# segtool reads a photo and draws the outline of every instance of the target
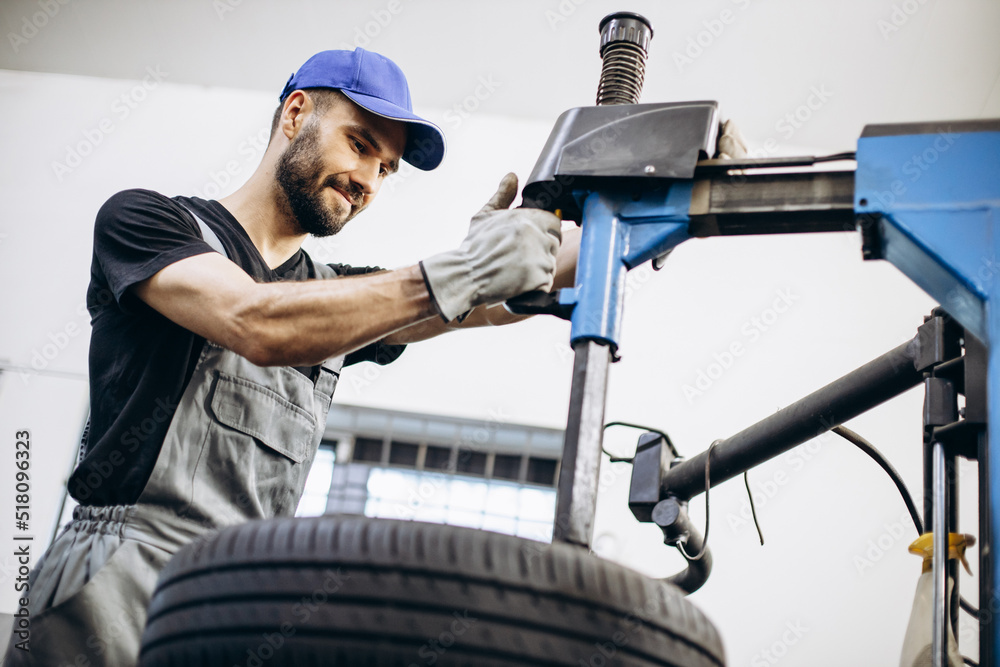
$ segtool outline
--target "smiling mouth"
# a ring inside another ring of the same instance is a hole
[[[354,207],[354,203],[351,198],[347,196],[344,192],[334,186],[330,186],[332,190],[336,193],[352,208]]]

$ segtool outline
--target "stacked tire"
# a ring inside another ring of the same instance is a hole
[[[548,544],[466,528],[404,521],[328,516],[253,522],[229,528],[184,547],[165,568],[151,603],[140,660],[141,667],[245,666],[250,667],[362,665],[513,667],[525,665],[719,667],[725,662],[718,632],[679,590],[567,544]]]

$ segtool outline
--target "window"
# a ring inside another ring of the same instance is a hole
[[[390,452],[389,463],[393,465],[413,467],[416,467],[419,453],[419,445],[408,443],[394,441],[390,443]]]
[[[317,516],[325,513],[328,498],[331,487],[335,457],[335,453],[332,447],[320,445],[307,478],[304,491],[296,512],[296,516]]]
[[[424,468],[428,470],[448,470],[451,459],[451,449],[444,447],[428,445],[426,449]]]
[[[529,482],[538,484],[551,485],[555,484],[555,476],[558,462],[553,459],[534,457],[528,458],[528,465],[526,479]]]
[[[458,472],[469,473],[480,476],[485,476],[487,457],[487,453],[463,449],[459,449],[457,453],[457,463],[456,468]]]
[[[500,454],[496,454],[494,462],[493,477],[496,478],[510,480],[518,480],[520,475],[521,460],[520,456]]]
[[[493,531],[544,541],[551,540],[562,439],[562,431],[504,423],[477,422],[472,420],[405,413],[357,406],[334,406],[328,420],[327,435],[311,469],[297,515],[353,514],[392,519],[429,521]]]
[[[459,475],[399,470],[390,468],[372,468],[368,482],[368,497],[364,512],[366,516],[394,519],[416,520],[450,524],[505,533],[542,541],[551,541],[552,524],[555,506],[555,490],[526,487],[517,483],[495,480],[485,480]]]
[[[381,462],[382,458],[383,441],[380,439],[376,440],[371,438],[360,437],[355,439],[353,460],[360,461]]]

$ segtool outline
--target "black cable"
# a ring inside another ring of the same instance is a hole
[[[841,425],[830,429],[856,446],[871,457],[890,477],[900,493],[919,536],[923,534],[923,525],[913,499],[901,477],[892,465],[879,450],[862,436],[845,426]],[[684,551],[683,544],[679,544],[678,548],[687,560],[698,560],[703,557],[707,549],[709,521],[710,458],[712,449],[721,441],[717,440],[710,445],[706,459],[706,523],[702,548],[696,556],[690,556]],[[627,422],[613,421],[604,424],[604,430],[612,426],[623,426],[655,433],[663,438],[675,458],[681,457],[667,433],[661,430]],[[752,515],[761,545],[765,544],[757,516],[751,490],[749,486],[748,473],[744,471],[744,480],[750,504]],[[960,595],[960,608],[975,618],[979,618],[979,610]],[[611,462],[625,462],[632,463],[634,457],[615,457],[602,446],[602,450],[609,458]],[[844,154],[829,156],[826,159],[850,159]],[[965,657],[967,664],[974,664],[969,659]]]
[[[964,598],[960,596],[960,608],[965,611],[969,614],[974,618],[979,620],[979,609],[975,607]]]
[[[692,556],[688,554],[684,548],[684,542],[678,542],[677,547],[685,559],[689,561],[696,561],[701,559],[707,551],[708,547],[708,540],[710,524],[709,500],[710,482],[710,462],[711,454],[715,446],[722,442],[722,440],[714,440],[708,448],[706,457],[705,470],[705,493],[706,499],[705,503],[706,511],[705,528],[702,541],[702,547],[696,555]]]
[[[819,163],[823,162],[847,160],[856,160],[856,152],[850,151],[823,156],[815,157],[813,162]]]
[[[613,421],[605,424],[603,428],[605,430],[612,426],[623,426],[655,433],[662,437],[675,458],[682,458],[666,432],[637,424],[619,421]],[[758,533],[760,544],[764,545],[764,540],[757,516],[753,497],[749,485],[748,474],[745,470],[743,475],[755,527]],[[602,450],[609,458],[610,462],[623,462],[632,463],[635,457],[618,457],[611,454],[602,446]],[[706,488],[708,488],[708,465],[706,460]],[[705,540],[707,543],[707,532],[708,520],[706,516],[706,527]],[[706,490],[706,513],[708,509],[708,494]],[[709,453],[716,443],[721,441],[717,441],[709,447]],[[690,559],[697,560],[701,558],[703,554],[699,554],[698,558]],[[680,549],[684,553],[683,548]]]
[[[963,660],[964,663],[973,667],[979,667],[979,663],[966,656],[962,656]]]
[[[915,504],[905,484],[899,474],[879,450],[874,447],[869,441],[847,427],[841,425],[835,427],[831,430],[858,447],[876,461],[881,468],[888,474],[902,496],[904,502],[919,535],[924,534],[923,525]]]
[[[913,500],[905,484],[897,472],[884,456],[867,440],[847,427],[842,425],[833,427],[832,431],[854,444],[876,461],[890,476],[903,498],[905,504],[919,535],[924,533],[922,522]],[[960,595],[960,608],[975,618],[979,619],[979,610]]]
[[[623,426],[651,432],[661,436],[675,458],[680,458],[680,454],[667,433],[661,430],[656,429],[632,423],[620,421],[613,421],[604,424],[603,430],[607,430],[610,426]],[[617,457],[608,452],[602,445],[602,451],[611,458],[611,462],[627,462],[631,463],[634,457]]]
[[[756,513],[752,494],[749,485],[748,476],[748,472],[744,470],[744,480],[746,489],[748,496],[754,524],[758,533],[760,544],[762,547],[764,544],[764,539],[759,524]]]

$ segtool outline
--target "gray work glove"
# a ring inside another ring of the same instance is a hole
[[[731,119],[720,124],[718,140],[717,141],[717,152],[714,158],[729,159],[743,159],[747,157],[747,148],[744,140],[739,130]]]
[[[518,191],[517,175],[510,173],[503,178],[497,191],[485,206],[472,218],[468,234],[458,249],[432,256],[420,263],[431,296],[444,320],[450,322],[478,305],[498,303],[532,290],[551,291],[556,268],[556,255],[561,239],[561,221],[556,215],[539,209],[509,209]]]

